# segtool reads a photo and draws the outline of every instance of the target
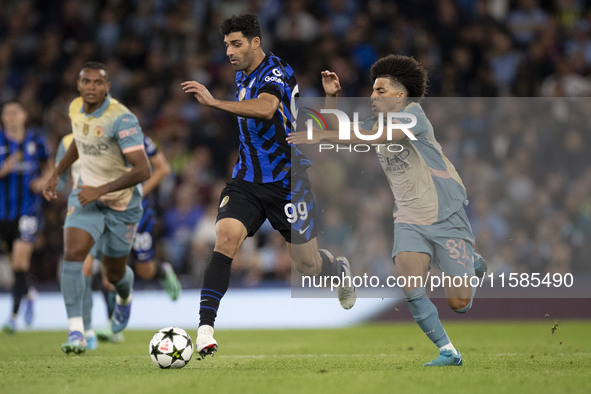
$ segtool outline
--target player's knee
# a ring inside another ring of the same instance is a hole
[[[125,274],[125,268],[124,266],[121,270],[121,267],[111,267],[105,272],[107,280],[111,283],[114,284],[118,282],[122,279]]]
[[[448,298],[448,303],[452,310],[457,313],[466,313],[471,307],[472,303],[472,299],[470,298],[450,298],[449,300]]]
[[[239,233],[237,232],[223,230],[218,232],[218,234],[214,250],[225,255],[229,257],[234,257],[241,243],[242,239]]]
[[[86,258],[89,251],[89,250],[81,245],[77,245],[76,244],[72,245],[68,245],[68,246],[64,252],[64,259],[68,261],[84,261]]]

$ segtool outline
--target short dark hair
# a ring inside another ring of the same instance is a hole
[[[109,74],[107,68],[107,67],[104,63],[96,61],[90,61],[86,63],[81,67],[80,72],[84,69],[103,70],[105,73],[107,81],[109,81]]]
[[[256,15],[252,14],[242,14],[244,15],[233,16],[224,20],[220,26],[220,33],[224,36],[234,32],[240,32],[247,38],[249,42],[255,37],[259,37],[262,42],[262,31]]]
[[[393,84],[399,83],[407,90],[409,98],[417,100],[425,96],[427,89],[427,83],[428,77],[427,72],[423,65],[412,57],[391,54],[376,61],[370,68],[370,78],[373,84],[377,78],[389,78]]]

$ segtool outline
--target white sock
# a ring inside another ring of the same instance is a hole
[[[132,300],[132,294],[130,293],[129,297],[126,299],[125,300],[121,298],[117,293],[116,297],[116,302],[118,305],[125,306],[129,304]]]
[[[451,342],[450,343],[439,348],[440,352],[442,350],[450,350],[456,355],[458,355],[458,351],[455,348]]]
[[[69,330],[72,331],[78,331],[82,333],[84,332],[83,318],[81,316],[79,317],[68,318]]]
[[[85,337],[88,338],[95,335],[95,331],[92,329],[90,329],[85,331]]]

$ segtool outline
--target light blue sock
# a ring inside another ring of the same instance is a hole
[[[404,292],[411,312],[415,320],[423,331],[435,345],[439,348],[443,347],[451,342],[439,319],[437,309],[427,296],[426,291],[424,287],[420,287],[409,291]]]
[[[116,293],[119,297],[123,299],[127,299],[131,293],[133,287],[134,279],[134,275],[132,269],[128,266],[126,266],[126,272],[122,279],[118,282],[114,284]]]
[[[63,260],[60,283],[68,318],[81,317],[83,308],[83,299],[85,286],[84,282],[83,267],[83,262],[74,262]]]
[[[477,287],[475,286],[473,287],[472,288],[472,296],[470,300],[470,301],[466,307],[459,309],[454,309],[453,308],[454,312],[461,314],[468,312],[471,308],[473,302]]]
[[[93,299],[91,284],[92,280],[92,276],[84,276],[85,285],[85,289],[83,301],[83,311],[82,318],[83,316],[84,329],[88,330],[92,329],[91,320],[92,315]]]

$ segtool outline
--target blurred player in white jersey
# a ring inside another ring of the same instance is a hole
[[[91,62],[84,64],[78,76],[77,87],[81,95],[70,104],[70,116],[75,143],[71,144],[44,187],[43,194],[48,201],[57,198],[56,188],[61,174],[79,159],[80,163],[80,177],[68,200],[67,216],[64,227],[64,256],[60,281],[68,318],[69,332],[68,339],[60,348],[66,353],[83,353],[86,349],[82,312],[85,287],[83,271],[83,263],[95,242],[102,240],[103,265],[108,279],[116,287],[117,301],[112,320],[113,332],[121,332],[127,325],[131,311],[133,272],[127,265],[127,258],[132,246],[136,228],[142,214],[142,196],[141,183],[151,177],[150,165],[144,149],[143,134],[136,118],[127,108],[109,95],[110,84],[106,66],[97,62]]]

